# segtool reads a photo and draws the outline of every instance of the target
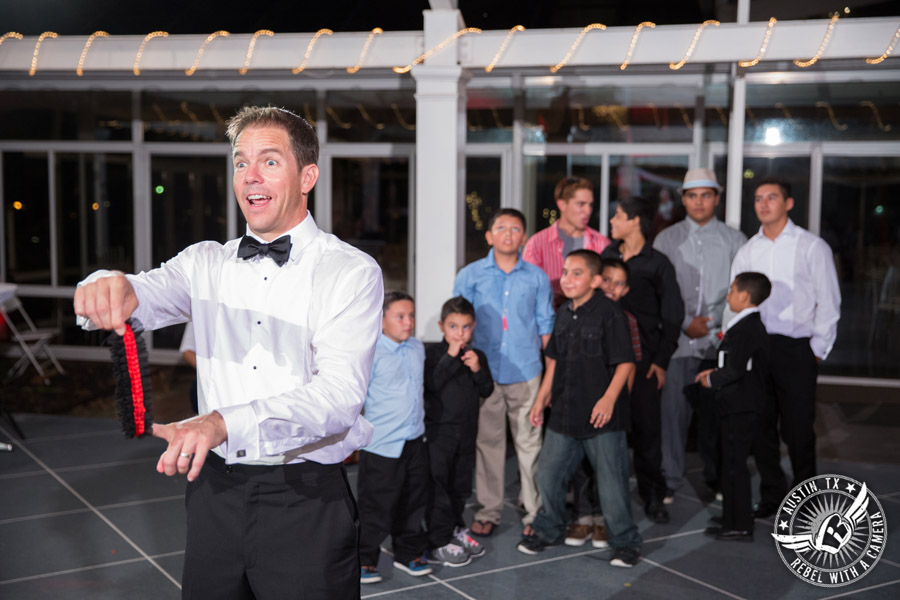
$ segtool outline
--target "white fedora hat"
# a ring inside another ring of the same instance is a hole
[[[689,189],[698,188],[711,188],[721,192],[722,188],[719,184],[713,170],[705,168],[697,168],[693,169],[689,169],[685,175],[683,184],[679,191],[683,192]]]

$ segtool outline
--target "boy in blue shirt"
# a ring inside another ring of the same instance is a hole
[[[544,410],[553,402],[538,467],[538,482],[543,504],[533,524],[534,533],[523,537],[517,548],[522,553],[533,555],[552,545],[562,544],[565,538],[565,494],[570,478],[586,455],[596,474],[597,490],[612,550],[611,566],[631,567],[638,561],[642,540],[632,516],[629,487],[629,464],[626,436],[629,420],[629,404],[625,386],[636,364],[627,320],[620,306],[597,291],[602,283],[600,256],[591,250],[575,250],[566,257],[560,283],[567,300],[559,309],[552,336],[546,350],[546,372],[536,401],[530,412],[530,420],[536,429],[542,425]]]
[[[546,344],[553,329],[552,290],[548,276],[540,268],[521,259],[520,250],[525,240],[526,223],[524,215],[518,210],[506,208],[494,212],[485,237],[491,248],[487,256],[461,269],[454,284],[454,295],[461,295],[474,305],[478,324],[473,346],[484,352],[490,365],[495,384],[493,393],[482,404],[479,414],[476,459],[476,496],[481,508],[476,514],[471,530],[474,535],[489,536],[500,522],[504,497],[504,470],[506,459],[506,421],[508,417],[518,459],[521,488],[520,498],[526,513],[522,520],[527,534],[540,506],[535,467],[541,444],[541,430],[531,426],[528,420],[529,411],[536,397],[542,371],[541,350]]]
[[[426,508],[429,473],[424,421],[424,344],[412,336],[415,324],[415,307],[412,297],[401,291],[387,291],[384,296],[383,313],[383,332],[377,342],[371,377],[363,410],[365,417],[375,427],[371,443],[360,451],[358,478],[358,499],[360,522],[359,554],[361,567],[360,581],[364,584],[381,582],[382,578],[377,569],[381,543],[388,535],[392,537],[395,567],[414,576],[428,575],[432,570],[423,556],[427,540],[422,525]]]

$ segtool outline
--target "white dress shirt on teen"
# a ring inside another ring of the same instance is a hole
[[[310,214],[290,232],[292,246],[289,260],[280,268],[270,257],[237,258],[239,238],[223,244],[209,241],[192,245],[156,269],[128,277],[140,302],[134,315],[148,331],[191,320],[195,335],[200,413],[218,411],[225,420],[229,439],[213,450],[229,463],[276,464],[310,461],[334,465],[371,440],[372,426],[359,414],[364,403],[377,338],[381,332],[383,289],[381,270],[371,257],[318,228]],[[78,285],[112,274],[108,271],[97,271]],[[86,329],[96,328],[85,318],[78,321]]]
[[[765,236],[761,228],[737,253],[731,267],[731,280],[740,272],[753,271],[764,273],[772,283],[771,296],[760,305],[761,318],[769,334],[778,334],[795,338],[809,337],[812,352],[821,359],[825,359],[834,345],[840,313],[841,296],[832,251],[826,242],[819,237],[796,225],[790,219],[774,241]]]

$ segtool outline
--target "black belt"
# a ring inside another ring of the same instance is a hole
[[[333,464],[323,464],[309,461],[297,463],[274,465],[226,464],[225,460],[213,452],[208,452],[204,467],[238,481],[250,481],[262,483],[284,483],[290,481],[301,481],[307,485],[312,485],[332,479],[341,477],[345,466],[341,463]]]

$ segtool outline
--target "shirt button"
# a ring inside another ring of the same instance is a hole
[[[573,320],[577,320],[578,316],[577,315],[573,315]]]
[[[261,321],[257,321],[257,324],[260,325],[261,323]]]
[[[268,277],[264,277],[264,281],[267,281]]]
[[[257,370],[257,366],[253,366],[253,370]]]

